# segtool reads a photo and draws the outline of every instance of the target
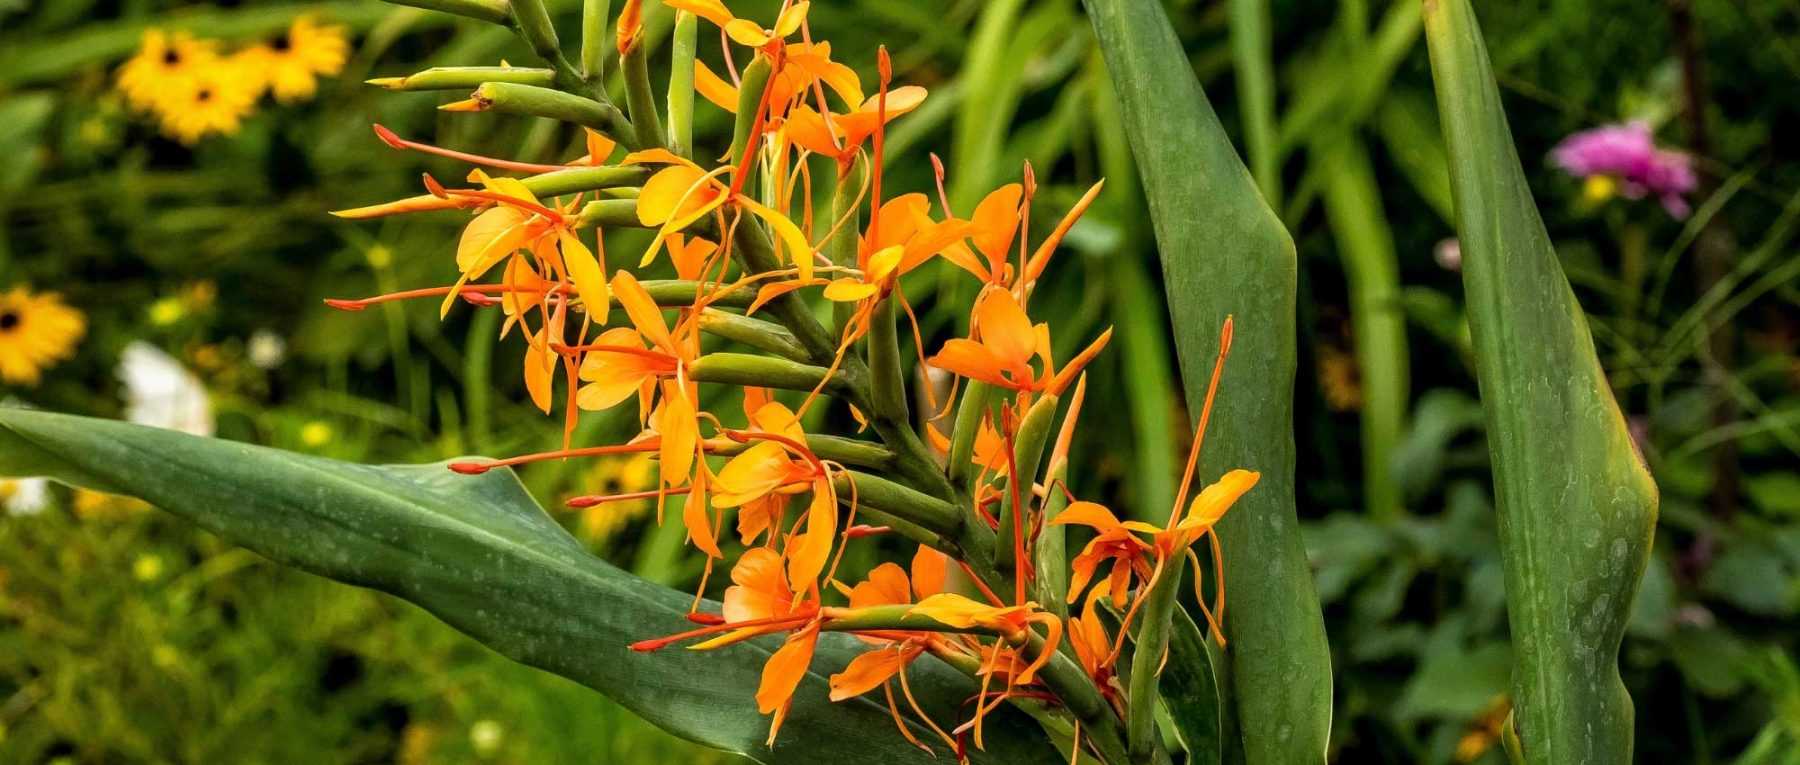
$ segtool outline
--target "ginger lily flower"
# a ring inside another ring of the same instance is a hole
[[[798,227],[785,215],[754,200],[719,181],[717,176],[732,169],[727,167],[707,172],[691,161],[663,149],[653,149],[626,155],[623,164],[667,164],[644,184],[638,200],[638,218],[645,226],[660,226],[639,267],[649,266],[671,233],[682,230],[728,202],[733,203],[762,219],[774,231],[804,281],[812,278],[814,250]]]
[[[904,86],[888,91],[884,117],[878,95],[869,97],[849,113],[824,115],[803,104],[795,106],[788,114],[784,134],[796,144],[813,152],[842,160],[854,155],[878,127],[918,108],[928,95],[927,89],[917,86]]]
[[[1106,346],[1111,334],[1110,328],[1084,350],[1067,366],[1059,370],[1055,368],[1050,352],[1048,325],[1034,325],[1009,290],[991,288],[979,300],[972,315],[976,339],[952,338],[929,360],[929,364],[965,377],[1020,391],[1059,393],[1075,380],[1081,369]],[[1031,362],[1035,356],[1042,364],[1042,372],[1033,370]]]
[[[803,25],[810,3],[803,0],[788,7],[780,14],[773,28],[765,29],[752,21],[734,16],[721,0],[665,0],[665,5],[675,9],[688,11],[717,25],[733,40],[745,46],[759,48],[792,35]]]
[[[817,43],[791,43],[785,46],[779,61],[779,67],[771,77],[768,88],[769,116],[784,117],[790,114],[791,108],[801,102],[814,83],[822,83],[838,95],[847,106],[862,104],[864,100],[861,82],[853,69],[832,60],[830,43],[822,41]],[[695,63],[695,88],[704,98],[728,112],[736,113],[740,98],[740,89],[719,76],[698,59]]]

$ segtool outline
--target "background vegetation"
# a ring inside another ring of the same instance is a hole
[[[116,369],[128,343],[145,340],[174,356],[207,388],[218,435],[345,459],[392,463],[533,450],[558,442],[560,423],[536,414],[517,385],[518,348],[493,344],[495,312],[458,312],[442,324],[429,304],[347,316],[320,302],[444,280],[455,220],[408,218],[377,226],[344,224],[323,212],[416,193],[420,171],[456,177],[455,164],[390,151],[368,131],[371,121],[432,143],[539,162],[566,158],[573,138],[549,124],[438,113],[438,94],[389,94],[360,81],[439,65],[531,60],[506,32],[366,0],[310,5],[59,1],[0,6],[0,285],[58,291],[89,320],[78,354],[7,397],[54,411],[123,416],[127,396]],[[1800,7],[1787,0],[1525,0],[1477,7],[1532,189],[1590,321],[1615,392],[1664,495],[1655,551],[1622,654],[1644,762],[1789,762],[1800,745],[1800,677],[1794,646],[1800,604],[1800,258],[1791,240],[1800,206],[1800,165],[1786,136],[1800,125]],[[1299,508],[1335,654],[1333,753],[1339,761],[1497,762],[1510,659],[1487,458],[1451,237],[1449,184],[1416,1],[1297,0],[1168,3],[1193,65],[1300,249],[1301,376],[1296,396]],[[0,517],[0,761],[356,761],[647,762],[706,757],[569,682],[509,663],[402,602],[283,569],[135,504],[58,489],[49,509]],[[1109,184],[1040,294],[1067,339],[1115,325],[1115,344],[1096,364],[1087,417],[1116,427],[1090,429],[1071,473],[1078,492],[1130,508],[1167,507],[1184,449],[1179,383],[1149,227],[1105,67],[1075,0],[818,2],[811,23],[866,74],[878,42],[893,51],[900,78],[932,90],[925,107],[898,122],[887,148],[894,186],[922,190],[932,182],[928,151],[946,161],[951,202],[962,210],[1031,161],[1045,209],[1060,210],[1099,176]],[[308,103],[266,104],[235,133],[183,146],[123,104],[112,75],[152,24],[240,42],[273,36],[301,12],[351,29],[353,57]],[[1652,200],[1597,199],[1547,161],[1550,148],[1572,131],[1632,119],[1649,121],[1661,143],[1695,152],[1702,182],[1689,218],[1674,219]],[[698,570],[678,561],[679,530],[617,509],[565,521],[601,555],[656,581],[690,587]],[[638,480],[641,464],[537,465],[523,477],[543,502]],[[923,274],[916,289],[927,335],[954,336],[960,316],[930,292],[972,289],[948,275]],[[699,131],[715,140],[729,125],[703,104]],[[769,17],[777,0],[732,3],[742,16]],[[278,364],[252,351],[270,336],[286,347]],[[590,419],[596,432],[630,423]]]

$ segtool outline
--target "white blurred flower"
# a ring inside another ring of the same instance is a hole
[[[176,430],[200,436],[211,436],[215,430],[209,395],[201,382],[175,359],[154,346],[142,341],[134,341],[123,351],[117,372],[126,389],[126,419],[135,423]]]
[[[1442,239],[1434,248],[1434,258],[1441,268],[1454,272],[1461,271],[1462,257],[1460,242],[1456,237]]]
[[[256,366],[265,370],[271,370],[280,366],[285,360],[287,348],[285,340],[280,336],[266,329],[260,329],[253,333],[248,341],[247,352],[249,360]]]
[[[3,504],[8,514],[15,516],[35,515],[42,512],[50,503],[49,481],[41,476],[0,481],[0,495],[4,496]]]

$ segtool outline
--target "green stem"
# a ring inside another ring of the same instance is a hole
[[[649,176],[649,170],[642,166],[597,166],[593,167],[576,167],[539,174],[523,179],[523,184],[538,197],[552,197],[597,190],[640,186]]]
[[[970,495],[975,474],[973,459],[974,444],[993,389],[988,384],[970,379],[965,386],[952,429],[951,447],[948,456],[948,479],[954,489],[962,495]]]
[[[562,58],[562,54],[557,34],[542,0],[508,0],[507,5],[520,37],[527,42],[538,56],[547,62],[555,62]]]
[[[602,84],[605,74],[605,59],[611,37],[608,33],[608,18],[610,14],[610,0],[583,0],[582,34],[580,54],[581,73],[584,80],[591,86]]]
[[[873,312],[865,342],[870,378],[870,404],[874,416],[900,423],[909,423],[911,416],[906,396],[905,373],[901,364],[897,326],[898,296],[889,296],[880,300]]]
[[[806,362],[808,357],[805,351],[794,338],[791,332],[775,323],[707,307],[699,314],[700,330],[762,350],[774,353],[793,362]]]
[[[637,216],[637,200],[599,200],[589,202],[583,206],[577,216],[577,227],[605,227],[644,228]]]
[[[709,294],[710,305],[742,308],[747,307],[755,297],[755,290],[747,287],[737,287],[728,292],[718,293],[720,285],[716,283],[687,280],[645,280],[640,283],[653,300],[660,306],[667,308],[690,308],[701,294]]]
[[[666,147],[668,142],[655,101],[647,66],[648,47],[642,44],[632,46],[622,58],[621,62],[625,85],[627,106],[632,123],[637,126],[637,141],[640,148]]]
[[[630,124],[615,106],[554,89],[506,82],[488,82],[478,87],[473,96],[484,111],[543,117],[579,124],[606,134],[631,149],[639,148],[638,137]]]
[[[512,20],[508,0],[386,0],[393,4],[437,11],[500,25],[512,25]]]
[[[667,94],[670,150],[679,156],[691,158],[693,142],[694,91],[695,61],[697,50],[697,17],[687,11],[678,11],[674,27],[671,52],[670,79]]]
[[[1159,578],[1153,583],[1142,608],[1129,681],[1129,712],[1127,722],[1127,742],[1132,764],[1143,765],[1167,761],[1167,753],[1163,751],[1156,727],[1156,713],[1159,703],[1158,680],[1162,658],[1169,644],[1169,632],[1174,610],[1177,606],[1177,594],[1186,559],[1178,554],[1165,563]]]
[[[402,77],[375,78],[366,82],[389,90],[407,92],[473,89],[486,82],[506,82],[543,87],[554,85],[555,75],[553,69],[525,67],[471,66],[467,67],[435,67]]]
[[[809,391],[819,388],[823,381],[825,391],[837,393],[848,388],[845,379],[839,374],[835,374],[827,381],[827,369],[783,359],[744,353],[718,352],[701,356],[686,367],[688,374],[694,381],[746,386],[762,386],[788,390]]]
[[[1018,426],[1014,441],[1013,467],[1018,481],[1018,495],[1024,504],[1023,508],[1015,509],[1011,488],[1003,493],[999,528],[996,534],[996,560],[1003,567],[1013,566],[1015,559],[1014,529],[1020,515],[1030,507],[1033,488],[1044,450],[1051,434],[1059,402],[1057,396],[1044,395],[1034,403]]]
[[[876,443],[845,437],[808,434],[805,440],[808,449],[821,459],[856,467],[879,471],[888,470],[894,458],[893,453]],[[713,445],[709,441],[708,454],[723,456],[733,456],[746,450],[750,444],[734,442]]]

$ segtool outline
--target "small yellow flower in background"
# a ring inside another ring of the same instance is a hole
[[[25,287],[16,287],[0,295],[0,380],[10,384],[33,386],[40,380],[42,370],[73,355],[76,343],[85,333],[85,317],[81,312],[64,304],[56,293],[33,293]]]
[[[116,520],[132,514],[144,512],[152,508],[149,504],[136,498],[77,488],[72,493],[71,509],[77,517],[83,520]]]
[[[589,495],[618,495],[655,490],[658,475],[656,461],[648,452],[623,457],[598,460],[582,484]],[[654,506],[654,496],[624,500],[578,508],[577,530],[581,538],[591,543],[603,542],[616,534],[632,521],[648,514]]]
[[[184,82],[172,84],[169,95],[159,105],[157,111],[162,129],[166,134],[190,146],[210,134],[231,135],[239,129],[243,121],[254,109],[262,87],[260,76],[226,65],[209,65],[197,69]]]
[[[1335,411],[1354,411],[1360,409],[1362,404],[1362,388],[1360,371],[1352,354],[1334,347],[1322,346],[1317,355],[1317,369],[1321,392],[1328,406]]]
[[[469,735],[471,744],[476,751],[483,756],[491,755],[497,751],[503,741],[505,732],[500,723],[489,719],[477,720],[470,728]]]
[[[142,554],[135,559],[133,565],[133,576],[141,582],[151,582],[161,577],[164,567],[163,561],[159,556],[152,554]]]
[[[169,326],[181,320],[186,314],[185,308],[180,300],[174,297],[164,297],[153,302],[147,310],[148,318],[153,325],[160,326]]]
[[[334,434],[334,430],[329,423],[319,420],[313,420],[305,424],[301,429],[299,435],[301,442],[309,448],[318,448],[330,441]]]
[[[272,95],[281,103],[293,103],[311,98],[316,93],[318,77],[335,75],[343,69],[349,54],[349,42],[343,26],[318,24],[312,17],[302,16],[295,19],[288,31],[268,42],[248,47],[234,56],[249,69],[257,70]]]
[[[153,111],[160,110],[164,100],[184,89],[181,85],[202,69],[215,65],[219,60],[216,41],[195,39],[186,32],[167,32],[157,29],[146,30],[140,51],[122,66],[117,75],[118,88],[134,107]]]

